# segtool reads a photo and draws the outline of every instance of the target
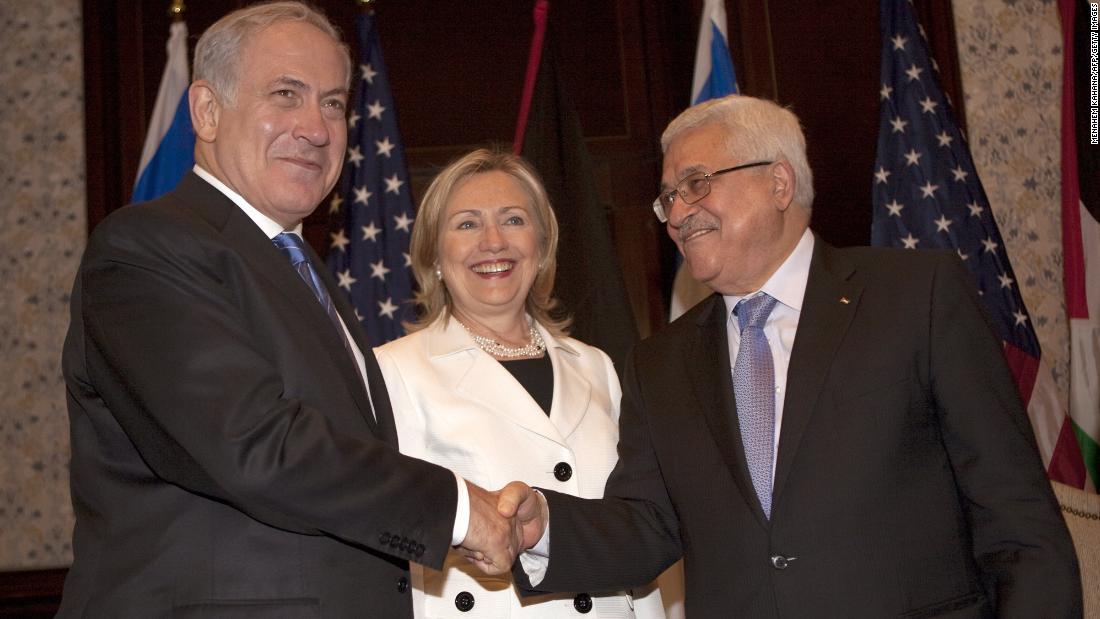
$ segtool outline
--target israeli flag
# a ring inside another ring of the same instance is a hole
[[[728,46],[727,19],[723,0],[705,0],[698,39],[691,97],[692,105],[738,92],[737,82]]]
[[[190,119],[187,90],[190,82],[187,41],[187,28],[185,22],[177,21],[171,25],[167,48],[167,60],[160,84],[138,169],[138,174],[131,201],[135,203],[153,199],[174,188],[180,179],[194,164],[194,134]]]
[[[728,46],[727,19],[723,0],[705,0],[697,44],[691,99],[691,105],[738,92],[737,82]],[[694,279],[682,263],[682,257],[677,256],[678,267],[674,281],[670,304],[670,321],[674,320],[696,304],[711,294],[712,290]]]

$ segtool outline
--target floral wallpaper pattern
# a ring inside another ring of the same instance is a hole
[[[1060,213],[1060,125],[1062,57],[1060,22],[1056,0],[954,0],[953,7],[969,142],[975,162],[996,217],[1042,349],[1043,370],[1049,370],[1061,408],[1065,411],[1068,388],[1068,327],[1065,320]]]
[[[0,444],[0,570],[61,566],[71,562],[72,513],[68,484],[68,426],[60,364],[61,347],[68,322],[68,297],[86,235],[84,160],[82,34],[80,0],[57,0],[49,2],[0,2],[0,114],[0,261],[0,391]]]

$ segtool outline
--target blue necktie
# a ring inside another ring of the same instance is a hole
[[[338,314],[322,280],[307,257],[304,250],[303,241],[297,234],[282,231],[271,240],[283,253],[287,255],[299,275],[310,288],[315,296],[326,312],[336,328],[340,338],[353,362],[358,374],[358,365]]]
[[[775,415],[775,371],[769,344],[763,330],[766,320],[776,304],[776,299],[762,293],[751,298],[742,299],[734,309],[740,328],[740,343],[732,374],[739,426],[751,480],[766,517],[770,519]]]

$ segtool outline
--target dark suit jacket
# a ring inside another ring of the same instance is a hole
[[[789,367],[770,522],[764,517],[750,481],[736,419],[722,299],[716,294],[636,349],[626,370],[618,465],[607,483],[606,500],[588,502],[548,492],[551,520],[549,572],[538,590],[628,587],[648,581],[682,553],[685,559],[687,616],[693,619],[741,617],[890,617],[1073,617],[1081,614],[1080,581],[1073,547],[1039,460],[1033,434],[1000,350],[968,277],[954,256],[944,253],[857,248],[837,250],[817,240]]]
[[[65,588],[60,617],[410,617],[406,559],[440,567],[449,546],[456,502],[455,479],[449,471],[399,454],[388,397],[374,357],[349,305],[311,251],[338,309],[366,358],[377,421],[373,417],[364,385],[332,322],[289,262],[247,215],[208,183],[189,173],[175,191],[154,202],[123,208],[104,220],[92,234],[73,289],[71,324],[63,355],[72,440],[71,486],[76,520],[73,563]]]

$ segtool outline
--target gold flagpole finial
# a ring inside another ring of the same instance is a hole
[[[183,18],[183,14],[186,8],[184,0],[172,0],[168,12],[171,17],[175,20],[180,20]]]

